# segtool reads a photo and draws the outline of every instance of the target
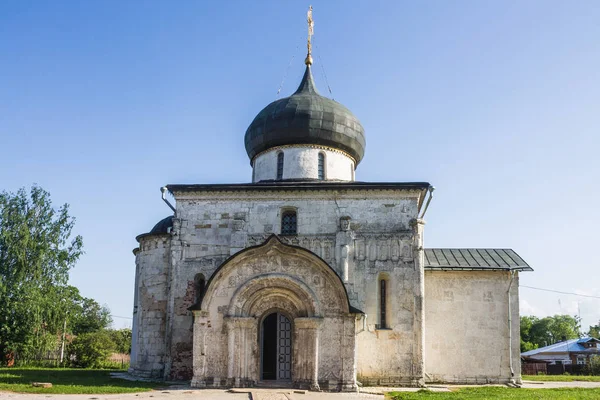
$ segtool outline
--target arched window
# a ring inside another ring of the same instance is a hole
[[[318,179],[320,180],[324,180],[325,178],[325,157],[324,153],[319,153],[318,156]]]
[[[195,304],[200,304],[202,300],[204,294],[205,286],[205,278],[203,274],[196,274],[194,279],[195,297]]]
[[[281,226],[281,235],[297,235],[297,215],[295,211],[289,210],[291,211],[285,211],[282,213]]]
[[[379,319],[379,329],[387,329],[387,307],[388,287],[386,279],[381,279],[380,277],[379,284],[379,298],[380,302]]]
[[[283,179],[284,156],[284,154],[283,152],[279,152],[277,156],[277,178],[275,179],[279,180]]]

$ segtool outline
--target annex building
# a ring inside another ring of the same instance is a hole
[[[162,189],[177,200],[172,214],[144,234],[137,236],[133,338],[130,373],[142,376],[190,381],[193,387],[244,387],[269,383],[316,390],[355,391],[358,384],[422,386],[429,382],[494,383],[520,381],[518,272],[532,269],[511,249],[442,249],[424,247],[424,216],[434,188],[425,182],[356,182],[354,173],[365,152],[365,133],[358,119],[343,105],[319,94],[312,79],[310,51],[303,79],[293,95],[274,101],[259,112],[246,131],[245,145],[252,168],[251,184],[171,184]]]

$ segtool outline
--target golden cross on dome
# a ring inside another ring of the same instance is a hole
[[[308,11],[307,14],[308,32],[307,49],[307,56],[305,60],[305,63],[307,66],[312,65],[313,61],[311,53],[312,53],[312,45],[311,41],[314,34],[314,24],[312,16],[312,6],[310,6]]]

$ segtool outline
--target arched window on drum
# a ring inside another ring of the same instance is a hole
[[[326,171],[325,162],[325,154],[321,152],[319,153],[318,154],[318,179],[320,180],[324,180],[325,178]]]
[[[280,151],[277,155],[277,170],[276,179],[279,180],[283,179],[284,156],[284,153]]]

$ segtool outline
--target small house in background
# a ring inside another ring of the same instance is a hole
[[[555,344],[521,353],[522,360],[527,363],[533,363],[546,362],[552,365],[584,365],[588,364],[589,358],[594,355],[600,355],[600,340],[590,337],[588,338],[573,339],[559,342]]]

